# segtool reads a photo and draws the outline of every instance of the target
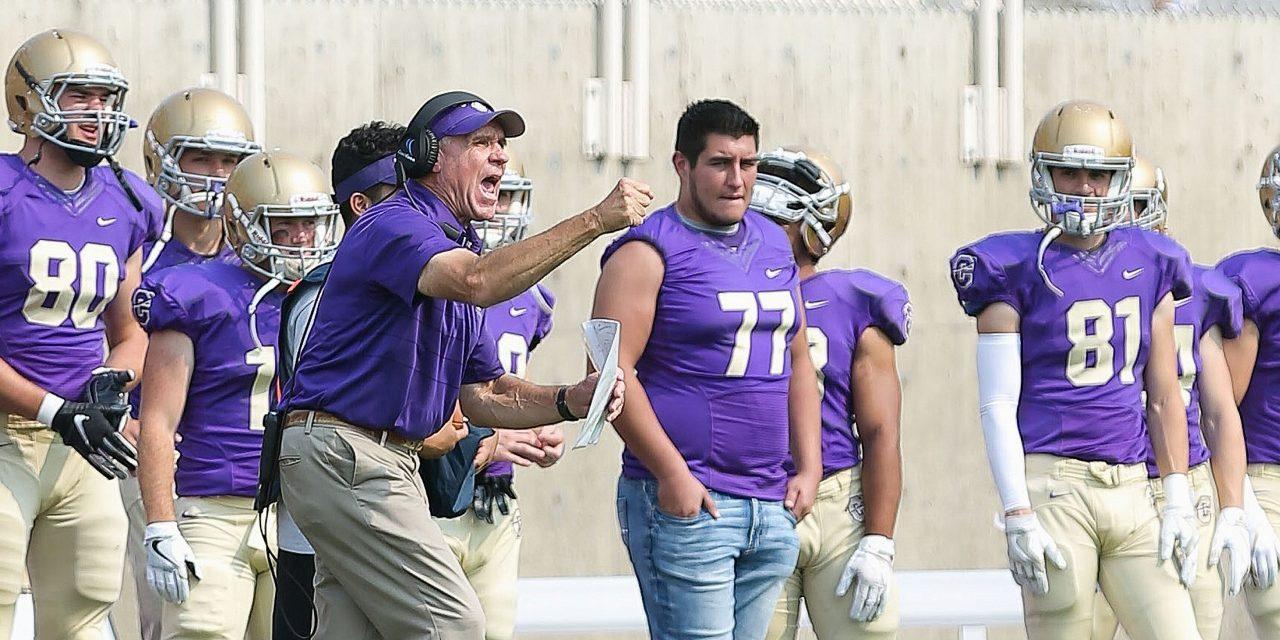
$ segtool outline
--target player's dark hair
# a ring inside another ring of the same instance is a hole
[[[375,120],[352,130],[338,142],[331,159],[331,181],[335,186],[372,163],[395,152],[406,131],[405,127],[398,124]],[[350,209],[348,202],[339,202],[341,213],[348,226],[353,222],[354,214]]]
[[[696,165],[699,156],[705,150],[707,138],[710,134],[721,134],[736,138],[750,134],[755,140],[757,149],[759,144],[759,123],[743,109],[730,101],[717,99],[696,101],[688,106],[678,122],[675,149],[689,160],[691,166]]]

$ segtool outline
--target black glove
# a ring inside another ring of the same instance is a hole
[[[85,394],[86,402],[105,408],[110,408],[113,414],[119,410],[123,411],[117,430],[123,431],[130,409],[127,394],[125,390],[126,386],[136,378],[132,370],[113,369],[104,367],[100,367],[92,371],[90,380],[86,388]]]
[[[124,437],[116,425],[122,425],[127,416],[127,406],[106,406],[87,403],[64,402],[53,418],[51,426],[62,438],[65,444],[71,447],[84,458],[100,473],[108,479],[123,479],[127,477],[127,472],[137,470],[137,451]]]
[[[504,516],[510,513],[507,497],[514,499],[517,497],[512,486],[512,478],[507,476],[477,478],[476,482],[472,508],[477,518],[490,524],[494,523],[493,508],[496,502],[499,512]]]

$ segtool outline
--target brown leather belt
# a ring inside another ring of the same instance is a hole
[[[332,414],[323,411],[295,410],[288,413],[285,421],[284,428],[296,427],[305,425],[309,417],[313,416],[312,423],[330,426],[335,426],[358,433],[384,446],[392,444],[406,448],[416,453],[422,448],[423,441],[408,439],[386,430],[376,430],[354,425]]]

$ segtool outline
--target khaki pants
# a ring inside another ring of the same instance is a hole
[[[429,515],[426,495],[418,471],[419,460],[413,451],[389,442],[385,446],[365,433],[344,426],[317,422],[312,425],[287,428],[283,435],[280,467],[283,495],[298,526],[316,550],[316,576],[317,640],[480,640],[484,635],[484,616],[477,597],[436,524]]]
[[[853,595],[852,587],[843,599],[835,596],[836,586],[848,561],[864,533],[862,518],[862,501],[859,468],[852,468],[829,476],[820,483],[812,512],[796,526],[800,547],[796,570],[786,580],[766,636],[767,640],[795,640],[798,625],[800,601],[802,597],[819,640],[868,639],[887,639],[896,637],[898,629],[898,596],[895,584],[891,583],[887,594],[888,602],[882,614],[872,623],[855,623],[849,616]]]
[[[1023,589],[1025,620],[1029,639],[1088,639],[1092,631],[1095,591],[1099,585],[1127,632],[1135,640],[1195,640],[1199,638],[1190,596],[1179,582],[1173,561],[1158,565],[1159,520],[1144,464],[1115,465],[1036,454],[1026,456],[1026,473],[1031,501],[1038,519],[1065,557],[1068,569],[1048,568],[1049,594],[1038,597]]]
[[[1251,587],[1246,580],[1245,595],[1248,609],[1259,637],[1263,640],[1280,640],[1280,586],[1276,586],[1264,591],[1259,591]],[[1246,467],[1257,497],[1273,528],[1280,532],[1280,465],[1270,464],[1251,464]]]
[[[274,600],[274,582],[268,566],[265,543],[262,536],[262,523],[253,508],[253,498],[223,496],[219,497],[179,497],[175,505],[180,530],[195,556],[201,575],[199,580],[191,578],[189,598],[181,606],[163,601],[162,636],[163,640],[270,640],[272,611]],[[274,509],[266,513],[266,530],[273,548],[275,543]]]
[[[458,560],[467,579],[476,593],[486,619],[485,640],[511,640],[514,634],[519,556],[521,533],[521,514],[516,500],[508,500],[510,514],[503,515],[495,509],[493,524],[477,518],[472,510],[457,518],[436,520],[449,546]]]
[[[1192,492],[1192,499],[1200,529],[1196,580],[1189,592],[1191,597],[1197,628],[1203,640],[1215,640],[1219,639],[1224,605],[1223,583],[1218,568],[1208,566],[1208,558],[1218,510],[1216,488],[1209,463],[1205,462],[1191,469],[1188,474]],[[1113,640],[1119,625],[1114,613],[1100,591],[1096,594],[1093,640]],[[1158,511],[1163,508],[1163,487],[1160,478],[1149,480]]]
[[[120,493],[128,520],[128,540],[126,548],[126,559],[133,581],[137,618],[127,615],[133,612],[127,607],[128,589],[124,589],[122,601],[113,608],[110,617],[114,631],[122,639],[138,637],[142,640],[159,640],[161,632],[160,623],[163,601],[149,585],[146,579],[146,551],[144,547],[144,535],[147,522],[137,477],[130,477],[119,482]]]
[[[52,431],[34,422],[0,414],[0,525],[0,607],[0,638],[8,638],[12,632],[16,601],[22,584],[24,561],[29,573],[35,608],[35,637],[41,640],[97,640],[111,604],[118,598],[122,580],[127,524],[118,489],[94,470]]]

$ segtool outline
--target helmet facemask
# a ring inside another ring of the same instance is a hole
[[[1060,227],[1066,235],[1089,236],[1104,233],[1118,227],[1132,223],[1132,204],[1130,185],[1133,160],[1129,157],[1107,157],[1102,155],[1100,149],[1087,145],[1069,145],[1062,154],[1038,152],[1032,154],[1032,183],[1030,197],[1037,214],[1047,224]],[[1086,171],[1106,171],[1112,173],[1106,196],[1084,196],[1059,192],[1054,185],[1050,170],[1055,167],[1080,169]]]
[[[838,182],[802,152],[790,151],[780,149],[763,155],[749,206],[782,224],[802,223],[812,231],[824,249],[829,249],[834,239],[827,230],[837,223],[839,201],[850,192],[848,183]]]
[[[228,229],[228,233],[238,233],[243,241],[238,243],[240,259],[257,274],[287,282],[295,282],[313,268],[332,259],[340,239],[339,208],[327,194],[302,194],[294,197],[291,205],[260,205],[248,211],[239,207],[234,194],[225,191],[222,196],[238,229]],[[297,247],[274,243],[271,232],[273,221],[311,219],[315,221],[314,234],[311,246]]]
[[[160,166],[155,178],[156,189],[165,201],[177,209],[190,214],[210,219],[218,217],[219,213],[215,202],[226,184],[227,177],[207,175],[183,171],[180,164],[182,156],[187,152],[199,150],[240,156],[241,159],[260,150],[260,145],[245,138],[243,134],[230,132],[220,133],[212,132],[202,137],[188,136],[175,136],[162,145],[149,130],[146,142],[160,160]]]
[[[1257,187],[1264,214],[1275,236],[1280,237],[1280,147],[1269,155],[1264,165]]]
[[[73,163],[88,168],[96,165],[103,159],[116,153],[121,145],[125,133],[133,124],[133,120],[122,110],[128,87],[128,81],[113,67],[97,66],[83,72],[53,74],[47,80],[39,81],[26,72],[20,63],[15,67],[40,102],[39,109],[27,107],[32,117],[30,130],[37,136],[62,148]],[[96,87],[110,90],[101,109],[64,110],[58,105],[70,87]],[[92,125],[97,127],[97,140],[92,144],[70,138],[71,126]],[[10,122],[11,128],[18,131],[16,123]]]
[[[481,240],[481,252],[490,251],[522,240],[532,220],[532,210],[531,206],[533,187],[533,181],[509,167],[504,173],[499,183],[499,198],[506,194],[510,198],[505,210],[494,214],[493,219],[473,222],[472,226]]]

